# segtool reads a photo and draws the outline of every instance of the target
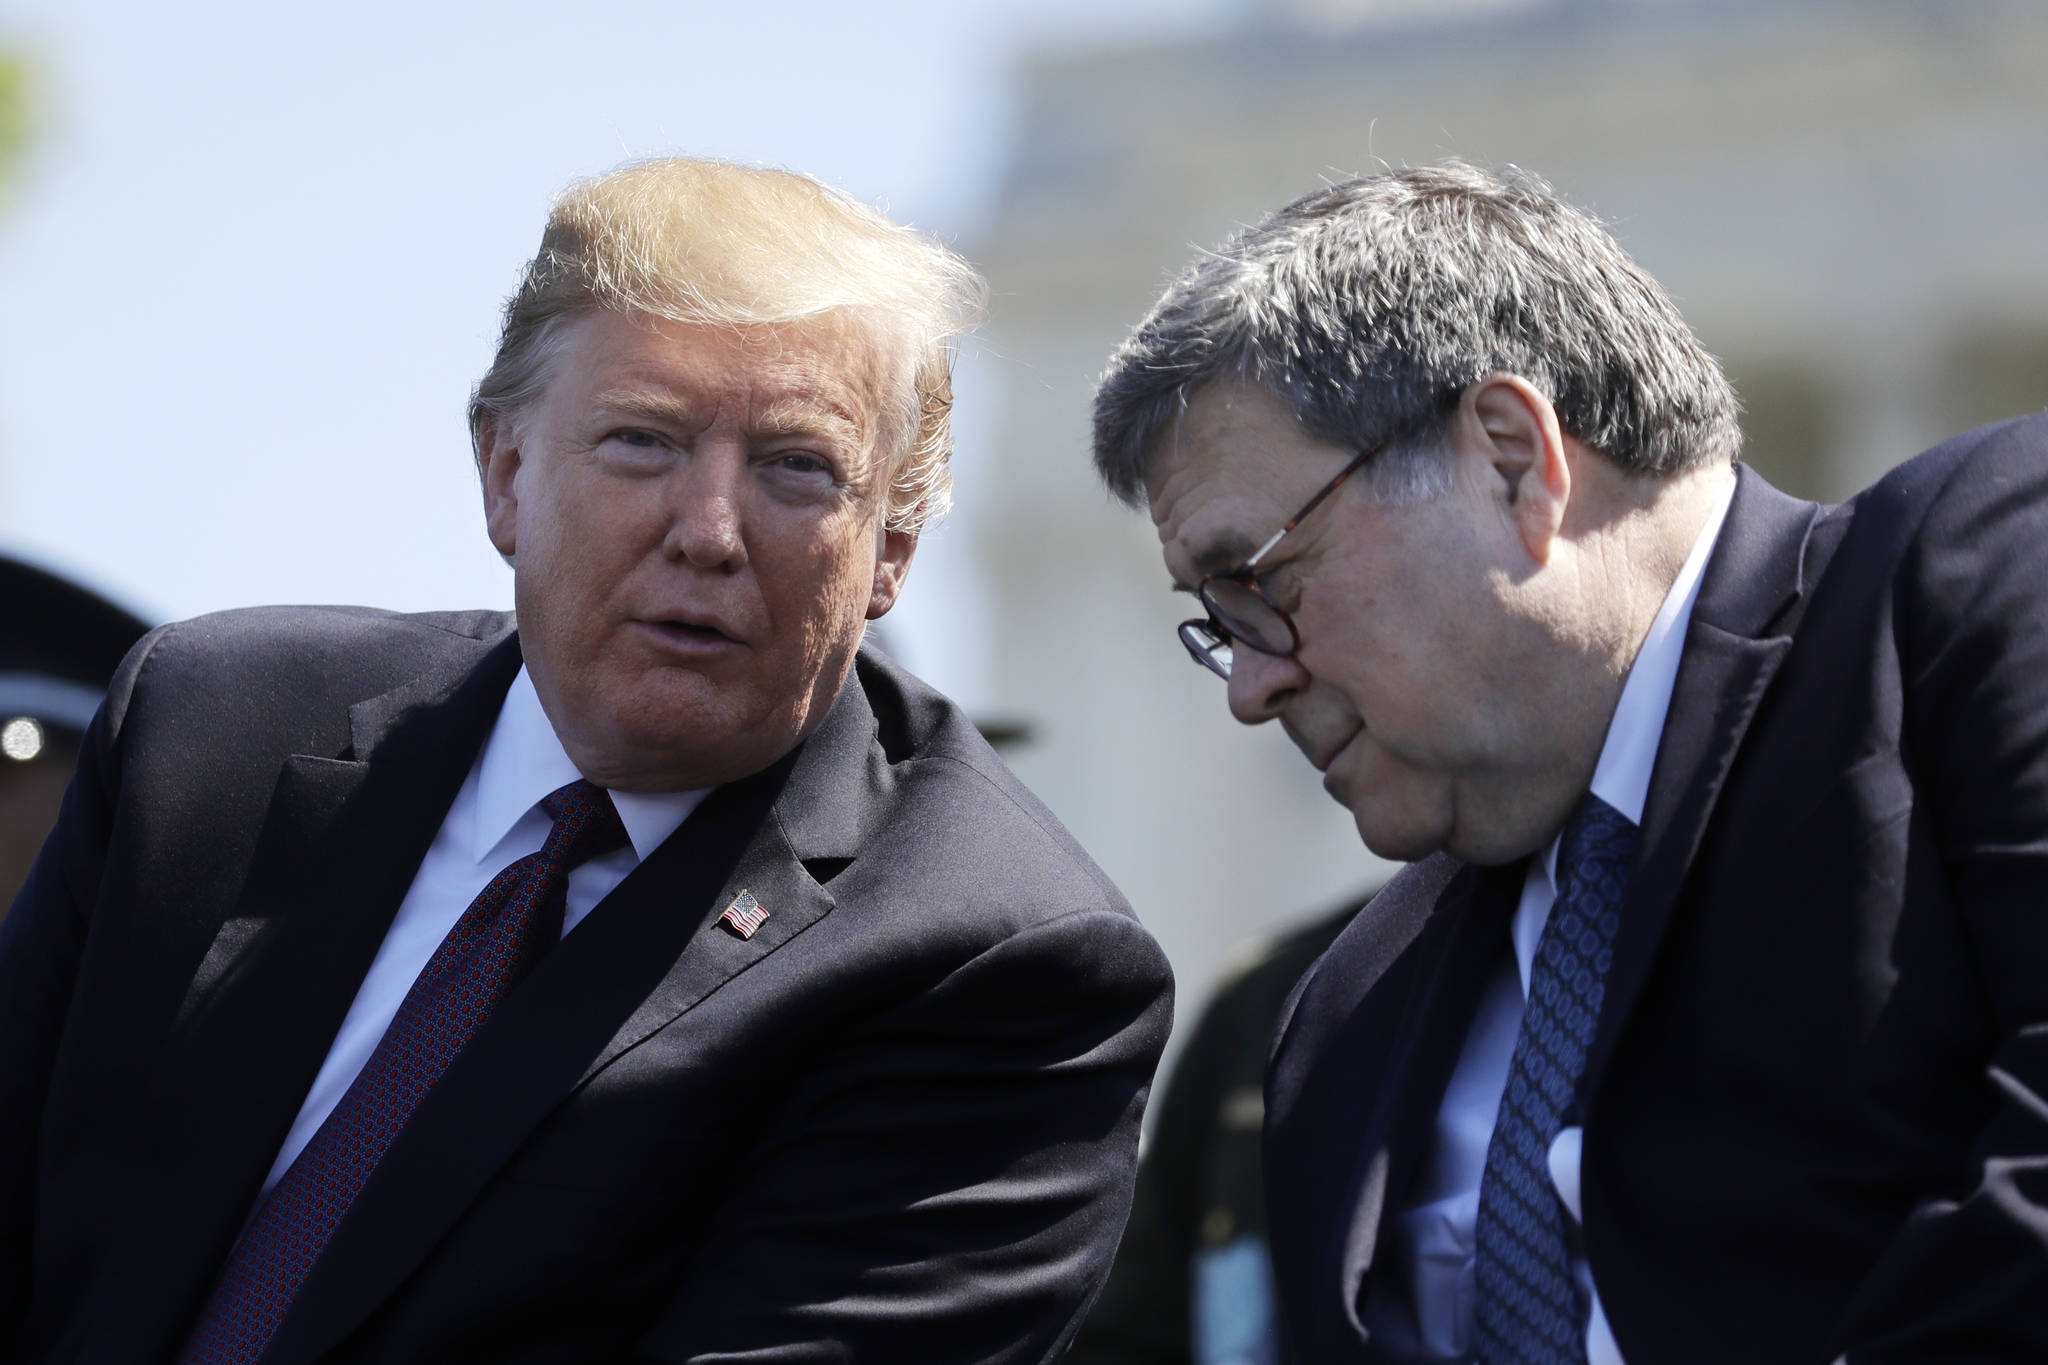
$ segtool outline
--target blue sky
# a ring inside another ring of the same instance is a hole
[[[16,0],[0,22],[0,40],[27,47],[41,69],[41,123],[0,230],[0,547],[77,574],[158,619],[255,602],[363,602],[405,609],[510,604],[510,575],[484,541],[462,415],[468,387],[489,357],[498,308],[535,243],[549,197],[565,180],[638,156],[682,150],[790,166],[816,174],[970,250],[1001,172],[1015,57],[1043,45],[1113,41],[1225,23],[1233,0],[817,3],[593,4],[575,14],[529,0],[458,6],[371,0],[345,7]],[[913,578],[899,627],[909,637],[943,637],[944,589]],[[971,466],[975,425],[993,415],[968,412],[961,425],[963,464]],[[928,646],[907,651],[932,673],[957,671]],[[926,550],[943,563],[943,526]]]

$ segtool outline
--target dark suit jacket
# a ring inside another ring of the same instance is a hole
[[[1112,886],[947,701],[866,652],[824,723],[788,760],[716,792],[521,983],[420,1105],[317,1264],[265,1361],[1034,1361],[1055,1357],[1108,1266],[1127,1208],[1142,1098],[1170,1022],[1168,967]],[[61,821],[0,940],[0,1359],[136,1364],[173,1352],[238,1229],[425,850],[481,745],[520,658],[508,617],[318,609],[235,612],[164,629],[137,646],[95,725]],[[750,941],[714,917],[744,887],[771,913]]]
[[[1908,463],[1847,504],[1827,509],[1785,497],[1745,468],[1694,610],[1651,786],[1602,1015],[1580,1090],[1586,1254],[1622,1352],[1637,1365],[1735,1361],[2048,1360],[2048,416],[1973,431]],[[1468,867],[1440,854],[1399,876],[1311,971],[1283,1019],[1268,1073],[1268,1199],[1286,1330],[1301,1361],[1373,1360],[1359,1314],[1365,1295],[1400,1292],[1375,1272],[1384,1221],[1402,1207],[1480,989],[1501,951],[1524,869]]]

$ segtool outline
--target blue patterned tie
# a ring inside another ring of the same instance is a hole
[[[1530,974],[1528,997],[1484,1168],[1475,1233],[1476,1329],[1479,1360],[1488,1365],[1583,1365],[1587,1308],[1573,1278],[1564,1211],[1550,1178],[1547,1153],[1571,1105],[1595,1033],[1637,831],[1635,824],[1590,792],[1570,817],[1559,843],[1557,896],[1538,943]]]
[[[627,834],[606,791],[580,779],[542,798],[541,805],[555,823],[543,847],[506,867],[477,895],[427,962],[353,1083],[256,1211],[230,1254],[177,1360],[179,1365],[243,1365],[260,1360],[313,1266],[378,1163],[421,1100],[502,999],[560,937],[568,872],[583,861],[626,845]]]

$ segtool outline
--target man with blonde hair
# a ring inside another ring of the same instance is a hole
[[[802,175],[669,159],[573,185],[558,201],[469,409],[490,539],[514,570],[516,611],[402,616],[357,609],[252,609],[164,628],[136,647],[93,725],[65,811],[0,939],[0,1357],[31,1361],[1038,1361],[1056,1358],[1106,1269],[1128,1206],[1138,1116],[1170,1015],[1167,966],[1114,889],[950,704],[860,642],[899,594],[921,528],[948,501],[949,346],[978,303],[979,281],[957,257]]]

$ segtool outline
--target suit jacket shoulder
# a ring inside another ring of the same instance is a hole
[[[890,858],[871,869],[902,885],[916,886],[949,906],[941,921],[959,927],[987,915],[986,932],[1003,934],[1077,908],[1131,915],[1127,901],[1050,810],[1016,778],[956,705],[875,651],[863,651],[850,684],[874,715],[872,748],[862,794],[840,791],[806,798],[806,805],[869,811],[872,821],[856,838],[864,846],[890,848]]]
[[[513,632],[511,615],[488,611],[406,614],[359,607],[256,607],[219,612],[159,627],[138,644],[122,667],[111,693],[119,704],[111,720],[125,726],[129,704],[139,688],[146,702],[160,692],[179,725],[205,727],[183,739],[188,745],[218,738],[235,728],[253,745],[275,736],[265,727],[275,724],[330,724],[351,706],[427,677],[440,679],[468,673],[487,651]]]

